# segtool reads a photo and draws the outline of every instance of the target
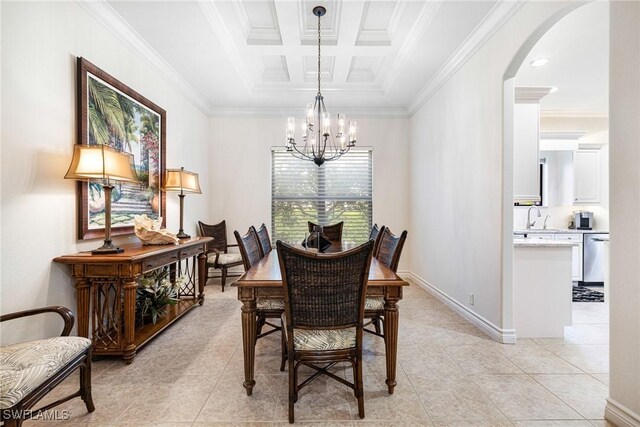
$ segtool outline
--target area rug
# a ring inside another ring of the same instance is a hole
[[[592,290],[588,288],[581,286],[573,286],[573,302],[604,302],[604,293],[597,291]]]

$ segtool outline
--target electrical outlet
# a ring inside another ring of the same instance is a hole
[[[475,295],[472,293],[470,293],[468,299],[468,301],[469,305],[474,306],[475,304]]]

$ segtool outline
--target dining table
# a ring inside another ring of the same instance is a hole
[[[245,376],[244,385],[247,395],[251,397],[253,388],[256,383],[254,376],[256,339],[257,333],[257,315],[256,310],[258,298],[284,298],[284,290],[277,252],[275,249],[268,253],[256,264],[249,269],[233,284],[238,290],[238,299],[242,302],[241,315],[243,342],[244,372]],[[393,394],[396,383],[396,371],[398,338],[399,310],[398,303],[403,297],[403,287],[410,285],[384,264],[372,257],[366,289],[366,296],[371,297],[384,297],[383,331],[385,346],[387,384],[389,394]],[[331,246],[326,252],[339,252],[354,247],[354,244],[338,243]]]

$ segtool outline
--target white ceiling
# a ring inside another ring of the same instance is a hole
[[[303,109],[313,98],[317,89],[317,18],[310,12],[315,5],[324,5],[328,12],[322,19],[322,82],[327,108],[360,114],[405,116],[415,110],[464,62],[521,7],[523,1],[338,0],[130,1],[102,1],[84,1],[84,6],[164,74],[207,114],[288,114]]]
[[[602,1],[591,3],[581,7],[568,15],[551,28],[539,41],[526,58],[516,76],[516,85],[521,86],[539,86],[558,87],[557,91],[548,95],[542,99],[541,108],[548,113],[570,114],[579,115],[583,113],[608,114],[608,96],[609,16],[609,2]],[[546,57],[551,60],[545,66],[534,68],[530,66],[530,62],[539,57]]]

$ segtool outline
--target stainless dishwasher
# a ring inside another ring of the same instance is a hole
[[[608,239],[609,234],[598,234],[584,233],[583,265],[584,276],[583,280],[585,284],[594,285],[604,285],[604,240]]]

